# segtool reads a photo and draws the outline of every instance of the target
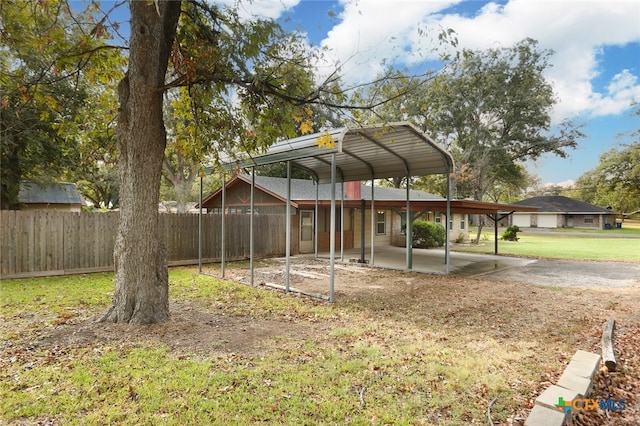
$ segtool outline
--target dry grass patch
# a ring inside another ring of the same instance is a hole
[[[337,302],[333,305],[198,275],[190,267],[170,270],[172,319],[165,324],[137,327],[93,322],[108,305],[112,276],[104,275],[0,282],[2,294],[0,337],[1,421],[25,424],[96,424],[108,422],[126,424],[257,424],[433,424],[446,425],[487,424],[487,406],[495,400],[490,411],[495,424],[522,424],[537,394],[556,380],[575,350],[597,351],[602,325],[609,316],[617,319],[620,339],[640,332],[640,321],[635,310],[640,304],[638,289],[604,291],[533,287],[528,285],[370,269],[340,269],[336,278]],[[618,425],[637,414],[638,358],[624,352],[620,358],[631,408],[617,416]]]

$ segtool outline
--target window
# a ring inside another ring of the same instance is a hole
[[[589,215],[585,215],[584,218],[584,223],[587,224],[593,224],[594,222],[593,216]]]
[[[464,216],[461,216],[460,225],[460,229],[463,230],[465,229],[465,223]]]
[[[440,212],[436,212],[435,215],[435,220],[434,218],[435,223],[441,223],[441,214]]]
[[[377,221],[376,234],[379,235],[385,235],[386,233],[386,215],[385,211],[377,211]]]

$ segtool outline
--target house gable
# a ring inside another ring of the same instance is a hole
[[[251,180],[244,176],[238,176],[227,184],[225,196],[225,207],[236,211],[240,208],[246,208],[250,206],[251,196]],[[254,194],[254,205],[257,211],[269,213],[283,213],[286,206],[286,198],[284,199],[256,183]],[[218,190],[213,194],[203,201],[203,207],[210,209],[222,208],[222,191]],[[293,207],[297,207],[295,203],[291,203]]]

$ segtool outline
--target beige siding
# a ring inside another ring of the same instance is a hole
[[[385,210],[385,226],[386,232],[382,235],[375,234],[374,239],[375,246],[382,246],[391,244],[392,229],[391,224],[391,219],[393,212],[389,210]],[[354,248],[361,248],[361,210],[355,209],[353,217],[354,229]],[[371,210],[367,209],[365,212],[365,247],[371,247]]]

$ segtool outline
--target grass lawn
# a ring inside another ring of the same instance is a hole
[[[518,233],[519,241],[515,242],[498,240],[498,253],[506,255],[554,259],[620,262],[640,262],[640,238],[626,238],[616,230],[589,231],[598,236],[587,236],[584,230],[565,230],[558,232],[548,233],[537,231],[529,232],[525,231]],[[457,251],[493,254],[495,243],[493,229],[484,228],[479,246],[454,244],[452,249]],[[640,235],[640,227],[634,224],[625,229],[625,234]],[[474,238],[477,233],[477,228],[469,231],[470,237]],[[502,227],[499,231],[499,237],[504,230]],[[619,235],[616,237],[607,237],[607,235]]]
[[[176,424],[374,424],[439,425],[488,424],[487,407],[495,424],[522,424],[536,396],[560,375],[569,358],[579,349],[597,352],[603,322],[610,317],[618,318],[620,330],[621,373],[607,392],[637,405],[640,323],[635,313],[640,299],[637,289],[580,291],[374,269],[362,276],[363,290],[339,293],[336,304],[316,302],[262,288],[254,288],[198,274],[195,268],[170,269],[171,320],[164,324],[139,327],[94,322],[108,306],[113,289],[113,275],[103,274],[0,281],[0,423],[37,424]],[[611,414],[613,423],[638,411]]]

